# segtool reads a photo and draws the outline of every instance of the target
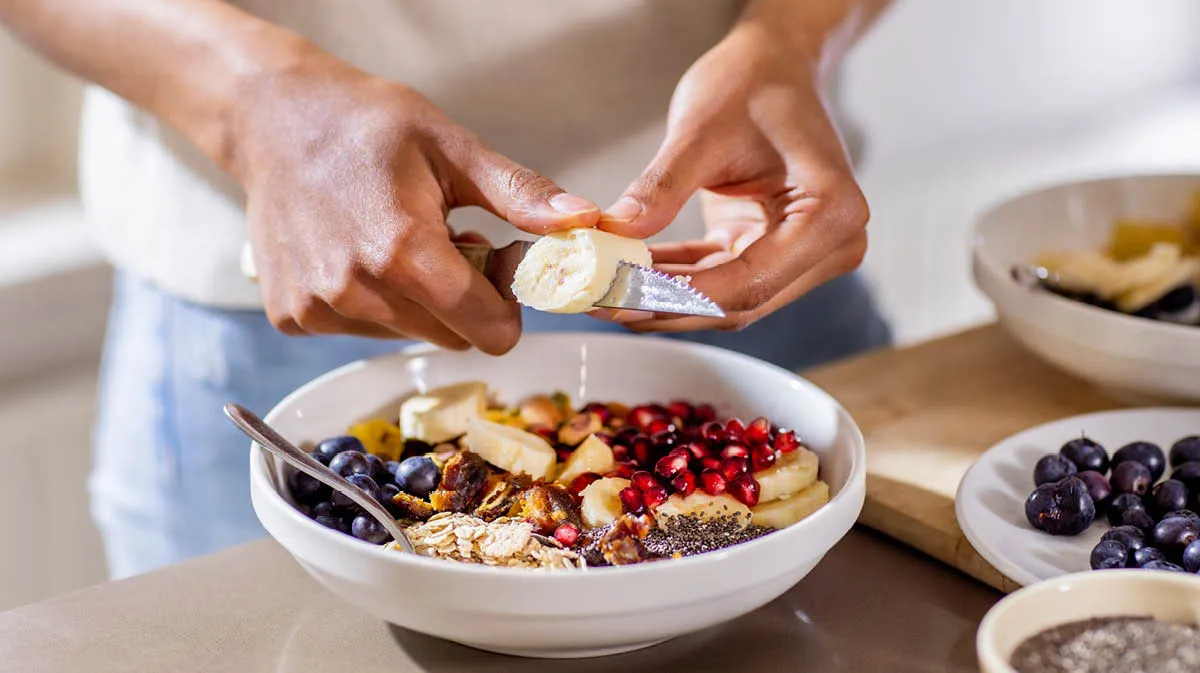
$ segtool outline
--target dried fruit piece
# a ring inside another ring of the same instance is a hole
[[[526,425],[540,425],[550,427],[556,427],[564,421],[565,414],[562,408],[555,400],[548,396],[533,396],[523,401],[519,406],[519,416]]]
[[[655,557],[641,543],[654,525],[653,519],[646,515],[634,515],[626,514],[615,520],[611,529],[602,536],[599,545],[600,551],[606,561],[613,565],[627,565],[645,561]]]
[[[398,460],[403,453],[404,443],[400,427],[381,418],[374,418],[351,426],[347,434],[360,440],[368,453],[379,456],[387,460]]]
[[[442,477],[437,489],[430,494],[429,501],[438,512],[466,512],[476,508],[489,478],[488,466],[480,456],[470,451],[462,451],[451,456],[443,466]]]
[[[576,446],[595,433],[600,432],[604,427],[600,415],[590,412],[583,412],[573,416],[557,430],[557,441],[570,446]]]
[[[581,522],[579,514],[576,509],[573,495],[562,486],[557,484],[536,484],[521,492],[520,496],[512,514],[530,522],[538,534],[549,535],[562,523],[569,523],[579,526]]]
[[[399,519],[409,519],[423,521],[438,513],[432,504],[407,493],[401,492],[393,496],[393,514]]]

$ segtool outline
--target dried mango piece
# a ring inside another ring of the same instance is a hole
[[[386,460],[399,460],[403,450],[403,437],[399,427],[383,419],[375,418],[351,426],[348,433],[361,441],[368,452]]]
[[[1156,244],[1167,243],[1177,246],[1186,254],[1194,251],[1195,243],[1184,228],[1177,224],[1145,220],[1120,219],[1115,223],[1107,248],[1108,253],[1115,261],[1127,261],[1146,256]]]
[[[484,412],[484,419],[496,423],[513,427],[524,428],[525,424],[522,419],[519,410],[507,408],[491,408]]]

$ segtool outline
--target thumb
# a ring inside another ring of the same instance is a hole
[[[704,165],[698,144],[691,142],[668,142],[663,146],[647,168],[626,190],[621,198],[604,212],[599,225],[602,229],[629,237],[646,238],[659,232],[671,223],[692,195],[702,187],[705,179]]]
[[[491,150],[486,150],[479,153],[465,173],[466,183],[459,191],[464,205],[475,205],[486,209],[524,231],[532,234],[541,235],[565,229],[595,226],[600,216],[600,207],[590,200],[567,192],[550,179]]]

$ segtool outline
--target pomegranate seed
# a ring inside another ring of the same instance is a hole
[[[765,444],[769,442],[770,438],[770,423],[765,417],[758,417],[746,428],[743,437],[746,442],[753,445]]]
[[[556,528],[553,535],[554,539],[560,543],[564,547],[572,547],[578,539],[580,534],[578,527],[570,523],[563,523]]]
[[[760,445],[754,447],[751,454],[752,465],[755,471],[766,470],[775,464],[776,460],[776,454],[774,449],[767,445]]]
[[[616,445],[611,448],[615,462],[621,462],[628,460],[630,451],[628,447],[621,445]]]
[[[670,479],[682,471],[686,471],[688,466],[688,458],[683,455],[674,454],[665,456],[656,463],[655,470],[658,474],[665,478]]]
[[[719,443],[725,441],[727,436],[721,423],[714,421],[710,421],[701,428],[702,437],[707,441],[711,443]]]
[[[745,430],[745,426],[739,418],[732,418],[725,423],[724,427],[726,434],[731,441],[741,441]]]
[[[699,442],[690,442],[681,447],[685,450],[693,457],[697,459],[702,459],[711,456],[711,452],[707,446]]]
[[[727,484],[727,491],[737,500],[748,507],[754,507],[758,503],[760,492],[760,487],[758,482],[749,474],[742,474]]]
[[[673,417],[679,418],[684,425],[688,423],[693,419],[694,413],[693,405],[685,401],[679,400],[671,402],[667,407],[668,414]]]
[[[652,462],[652,455],[653,447],[651,441],[645,437],[639,437],[634,440],[632,447],[635,459],[640,465],[649,466]]]
[[[619,498],[622,503],[623,510],[628,513],[636,514],[644,511],[645,507],[641,492],[632,487],[626,487],[619,492]]]
[[[679,493],[682,497],[686,497],[692,494],[696,486],[696,476],[692,472],[686,471],[682,471],[675,476],[671,481],[671,485],[675,491]]]
[[[619,443],[628,445],[636,437],[641,434],[637,428],[631,427],[625,427],[618,431],[616,437],[616,441]]]
[[[720,458],[712,456],[706,456],[699,460],[702,469],[709,470],[720,471],[722,468],[722,461]]]
[[[676,427],[670,421],[664,418],[660,418],[650,422],[646,427],[646,431],[655,441],[659,441],[658,438],[666,433],[674,434]]]
[[[637,470],[633,463],[627,462],[619,462],[613,470],[605,476],[629,479],[635,474]]]
[[[789,453],[796,450],[800,445],[799,439],[796,437],[794,432],[790,430],[780,430],[774,441],[774,447],[782,453]]]
[[[701,489],[710,496],[716,496],[726,491],[727,480],[721,473],[712,469],[705,469],[700,474]]]
[[[569,485],[568,490],[573,494],[578,495],[591,484],[601,478],[601,475],[593,472],[586,472],[575,477]]]
[[[693,414],[693,420],[697,423],[706,423],[714,420],[717,415],[713,406],[709,404],[703,404],[696,407]]]
[[[751,470],[751,464],[746,458],[740,457],[735,457],[724,460],[720,471],[727,481],[731,481],[740,475],[749,473]]]
[[[727,444],[722,450],[720,455],[724,458],[732,458],[737,457],[746,458],[750,458],[750,452],[748,448],[739,444]]]
[[[598,403],[588,403],[582,407],[581,412],[588,412],[595,413],[600,419],[602,424],[607,425],[613,417],[611,410],[606,405]]]
[[[558,461],[565,462],[570,458],[574,450],[572,447],[564,446],[560,446],[555,449]]]
[[[662,485],[655,484],[654,486],[646,490],[642,494],[642,499],[645,506],[652,511],[656,510],[669,496],[668,491]]]
[[[615,438],[611,433],[602,431],[595,433],[595,436],[606,444],[610,447],[614,446]]]
[[[647,471],[642,470],[636,472],[630,477],[632,486],[639,491],[644,491],[653,486],[657,485],[657,481],[651,473]]]
[[[662,415],[648,406],[638,406],[630,410],[627,418],[632,425],[640,429],[646,429],[653,421],[661,419]]]

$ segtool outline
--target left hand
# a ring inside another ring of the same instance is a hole
[[[868,205],[856,182],[844,148],[821,97],[816,63],[772,41],[766,31],[753,25],[740,26],[693,65],[678,84],[671,104],[665,141],[647,169],[601,219],[600,228],[643,239],[665,228],[694,193],[701,189],[708,234],[701,240],[651,246],[656,265],[669,272],[692,276],[692,285],[721,305],[728,315],[723,319],[643,315],[619,320],[636,331],[738,330],[749,325],[818,286],[859,266],[866,252]]]

